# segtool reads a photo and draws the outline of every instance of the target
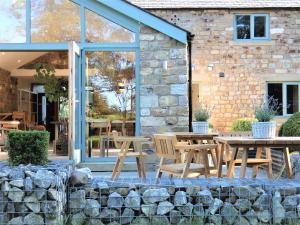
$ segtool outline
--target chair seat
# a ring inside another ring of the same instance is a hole
[[[146,156],[147,154],[143,152],[142,153],[136,152],[127,152],[126,156],[124,153],[118,153],[119,158],[120,157],[124,156],[129,157],[137,157]]]
[[[161,165],[160,168],[163,171],[167,172],[182,173],[186,164],[184,163],[179,163],[177,164],[169,164]],[[200,172],[204,170],[204,165],[200,164],[191,163],[190,165],[189,172]]]

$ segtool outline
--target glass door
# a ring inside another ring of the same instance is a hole
[[[80,139],[81,131],[80,127],[81,113],[80,108],[81,93],[80,95],[81,89],[81,80],[80,76],[81,66],[81,52],[79,46],[74,42],[70,42],[69,45],[69,123],[68,127],[69,139],[68,144],[69,142],[69,156],[77,163],[81,162]]]
[[[83,125],[85,129],[85,135],[84,140],[85,146],[84,157],[86,161],[97,159],[101,159],[101,161],[107,161],[114,160],[118,153],[120,146],[113,141],[113,135],[131,136],[135,136],[136,118],[136,53],[129,51],[86,51],[85,54],[85,95],[84,99],[85,121]]]

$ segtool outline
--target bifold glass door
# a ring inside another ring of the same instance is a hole
[[[85,116],[84,128],[85,132],[85,150],[84,155],[85,159],[100,159],[103,161],[110,160],[116,157],[120,149],[119,143],[113,142],[113,135],[135,136],[136,118],[136,53],[128,51],[86,51],[85,54],[85,102],[84,106]]]

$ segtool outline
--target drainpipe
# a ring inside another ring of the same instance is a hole
[[[192,42],[195,35],[189,33],[188,36],[188,89],[189,107],[189,130],[191,133],[192,129],[192,123],[193,115],[192,98]]]

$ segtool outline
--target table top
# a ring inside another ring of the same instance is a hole
[[[150,140],[149,138],[132,136],[133,137],[127,136],[123,136],[125,137],[116,137],[115,140],[118,141],[123,142],[127,141],[134,142],[146,142]]]
[[[272,139],[255,139],[251,137],[214,137],[214,140],[220,143],[223,143],[231,145],[277,145],[300,145],[300,137],[276,137]]]
[[[16,120],[14,121],[0,121],[0,124],[7,124],[18,125],[22,122]]]
[[[202,139],[208,138],[213,139],[213,138],[218,136],[218,133],[212,133],[204,134],[189,132],[175,132],[173,133],[168,133],[170,134],[174,134],[177,138],[184,139],[193,139],[197,138]]]

